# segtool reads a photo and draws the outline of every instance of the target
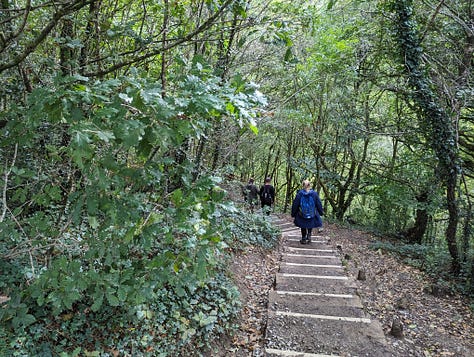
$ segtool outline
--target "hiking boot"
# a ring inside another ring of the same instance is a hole
[[[300,241],[301,244],[307,244],[307,240],[305,236],[304,239],[303,237]]]

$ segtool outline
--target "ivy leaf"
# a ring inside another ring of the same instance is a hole
[[[174,190],[171,196],[171,200],[175,206],[179,207],[183,198],[183,193],[181,189]]]

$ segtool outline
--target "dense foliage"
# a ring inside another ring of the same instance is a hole
[[[404,254],[426,260],[421,266],[446,279],[454,272],[465,291],[474,290],[473,185],[474,149],[472,90],[473,17],[469,1],[351,0],[310,1],[210,0],[131,0],[18,1],[2,0],[0,14],[3,32],[0,41],[0,193],[0,302],[0,353],[49,355],[140,353],[154,355],[175,355],[208,344],[210,337],[229,329],[239,308],[238,294],[224,267],[231,254],[251,244],[272,249],[278,236],[267,221],[230,202],[228,181],[245,181],[252,176],[259,182],[270,175],[276,188],[278,210],[286,211],[303,178],[311,179],[324,201],[327,219],[346,220],[399,238]]]
[[[331,216],[393,235],[405,242],[439,247],[450,254],[452,273],[461,277],[464,286],[472,290],[473,276],[472,197],[472,105],[469,94],[472,77],[472,30],[469,24],[473,15],[468,1],[436,1],[402,1],[334,1],[325,8],[319,2],[273,2],[272,11],[295,14],[283,27],[291,42],[286,44],[293,56],[282,62],[258,63],[259,72],[254,72],[274,107],[271,119],[259,122],[262,139],[258,144],[265,160],[239,167],[246,177],[249,173],[270,173],[278,184],[282,206],[285,210],[302,178],[310,177],[322,195],[328,212]],[[441,263],[434,275],[442,273],[446,266]],[[261,72],[272,75],[266,78],[258,77]],[[249,153],[254,145],[249,141]]]

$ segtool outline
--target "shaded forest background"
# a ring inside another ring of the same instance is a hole
[[[302,179],[309,178],[324,200],[326,219],[349,222],[399,239],[400,245],[387,249],[402,250],[416,258],[413,262],[468,295],[474,292],[473,186],[474,182],[474,108],[473,97],[474,3],[467,0],[322,0],[318,1],[238,0],[54,0],[24,1],[1,0],[0,19],[0,175],[0,296],[0,351],[14,355],[102,355],[127,354],[174,355],[208,346],[211,337],[230,329],[239,310],[238,293],[225,269],[227,259],[250,243],[272,248],[279,235],[260,215],[247,214],[238,203],[229,202],[226,189],[253,176],[258,183],[270,175],[277,190],[277,211],[286,212]]]

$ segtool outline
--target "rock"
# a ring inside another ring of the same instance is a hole
[[[396,338],[403,338],[403,324],[397,319],[399,318],[394,318],[392,321],[392,328],[391,326],[390,334]]]
[[[409,302],[407,298],[405,297],[400,297],[396,302],[396,308],[400,310],[407,310],[409,306]]]
[[[358,273],[357,280],[364,281],[366,280],[366,275],[365,270],[359,270]]]

